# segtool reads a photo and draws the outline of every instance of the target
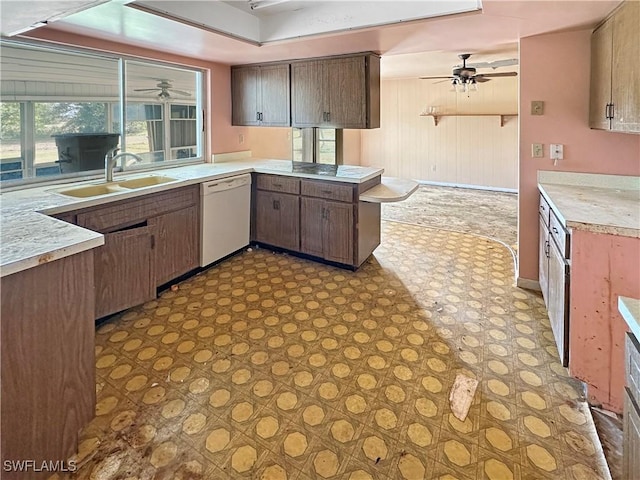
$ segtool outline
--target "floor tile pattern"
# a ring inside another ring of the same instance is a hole
[[[97,398],[96,419],[83,431],[77,460],[82,468],[71,478],[110,479],[338,479],[342,480],[389,479],[607,479],[602,453],[580,388],[561,367],[542,300],[538,295],[513,287],[513,258],[506,247],[481,237],[393,222],[383,222],[383,243],[359,271],[353,272],[261,249],[242,253],[163,293],[160,298],[115,317],[98,328],[96,338]],[[480,382],[467,418],[462,422],[452,415],[447,396],[459,372]]]

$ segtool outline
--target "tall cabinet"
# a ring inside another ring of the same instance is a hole
[[[637,67],[640,56],[640,2],[627,0],[603,23],[592,33],[591,46],[591,85],[589,126],[593,128],[630,133],[640,133],[640,78]]]

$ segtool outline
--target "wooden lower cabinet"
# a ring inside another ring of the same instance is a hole
[[[146,226],[105,234],[105,244],[95,250],[95,279],[96,293],[95,312],[97,318],[121,311],[132,306],[141,304],[154,298],[156,294],[153,247],[155,242],[152,227]]]
[[[326,260],[350,265],[354,263],[354,204],[336,202],[315,198],[301,197],[301,252],[320,257]]]
[[[1,301],[0,326],[2,374],[0,378],[2,399],[0,449],[2,462],[32,459],[40,465],[42,461],[66,460],[76,451],[79,431],[93,418],[95,410],[94,291],[93,251],[86,251],[34,267],[2,278],[0,282]],[[6,480],[33,478],[33,473],[3,471],[0,476]]]
[[[553,331],[561,362],[564,366],[568,366],[568,354],[569,324],[568,320],[569,310],[568,296],[569,292],[569,268],[567,262],[561,254],[559,248],[551,238],[548,241],[549,246],[548,283],[548,295],[547,306],[550,323]]]
[[[300,245],[300,201],[298,195],[289,194],[267,191],[257,190],[255,195],[254,222],[255,227],[254,240],[258,242],[295,251],[299,251]]]
[[[548,282],[549,270],[549,230],[542,217],[540,217],[539,220],[539,282],[545,304],[548,304]]]
[[[154,228],[155,238],[155,285],[160,286],[198,267],[199,263],[200,238],[199,231],[199,209],[197,204],[187,208],[155,217],[149,220],[149,225]]]

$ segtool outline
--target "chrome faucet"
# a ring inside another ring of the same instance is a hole
[[[118,151],[118,148],[115,148],[107,152],[105,156],[105,178],[106,182],[113,182],[113,171],[115,166],[118,159],[126,156],[130,156],[134,158],[139,162],[144,162],[144,159],[137,155],[133,153],[127,152],[122,152],[118,154],[114,153]]]

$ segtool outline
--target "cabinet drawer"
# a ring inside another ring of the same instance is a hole
[[[635,337],[632,333],[627,333],[626,338],[626,384],[636,402],[640,404],[640,345]]]
[[[348,185],[326,182],[318,181],[302,180],[301,187],[302,195],[350,203],[354,201],[354,188],[352,185]]]
[[[77,224],[86,228],[105,233],[119,227],[135,223],[166,213],[182,209],[197,204],[199,197],[199,185],[182,188],[144,196],[134,199],[121,201],[107,206],[77,213]]]
[[[545,226],[549,227],[550,208],[545,198],[540,193],[539,200],[539,213],[545,225]]]
[[[257,174],[256,185],[258,189],[263,190],[285,193],[298,194],[300,193],[300,180],[297,178],[283,176],[263,174]]]
[[[568,234],[560,222],[551,210],[550,217],[550,222],[549,229],[550,233],[559,249],[562,256],[567,259],[570,258],[569,253],[569,247],[570,243],[568,240]]]

